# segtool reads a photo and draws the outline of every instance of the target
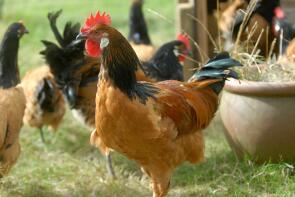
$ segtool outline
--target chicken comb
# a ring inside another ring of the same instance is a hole
[[[80,31],[83,33],[87,32],[88,31],[93,27],[96,25],[100,24],[109,25],[111,24],[111,19],[110,15],[109,15],[104,12],[101,15],[99,11],[98,10],[94,17],[92,13],[86,20],[83,27],[82,27]]]
[[[189,38],[187,34],[180,34],[177,36],[177,40],[178,40],[184,43],[187,49],[190,50],[191,50],[191,47]]]
[[[282,19],[285,18],[285,14],[282,8],[280,7],[276,7],[274,11],[275,15],[278,19]]]

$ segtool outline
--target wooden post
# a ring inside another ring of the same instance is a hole
[[[195,56],[199,62],[200,61],[204,60],[203,61],[207,60],[208,52],[208,35],[205,29],[204,28],[208,29],[208,24],[207,5],[207,0],[194,0],[195,8],[195,16],[202,24],[195,22],[196,24],[194,25],[195,29],[195,39],[198,44],[199,45],[201,50],[200,52],[196,51]],[[201,57],[200,55],[201,52]],[[203,24],[203,28],[202,26]]]
[[[195,22],[186,14],[194,15],[194,0],[177,0],[176,13],[176,30],[177,34],[182,33],[182,31],[185,31],[187,33],[195,40],[195,30],[194,26]],[[184,63],[184,76],[185,80],[191,77],[193,72],[193,68],[195,68],[196,67],[194,63],[188,60],[187,59]],[[194,48],[196,47],[191,47]]]
[[[183,30],[188,33],[199,46],[200,47],[200,51],[197,50],[195,46],[193,46],[194,51],[193,52],[193,58],[197,61],[201,62],[207,60],[209,48],[208,41],[208,34],[204,28],[208,29],[207,3],[207,0],[177,0],[176,19],[176,23],[177,33],[179,33]],[[193,72],[193,68],[197,67],[196,63],[189,61],[185,61],[184,65],[184,75],[186,80],[191,76]],[[202,25],[197,22],[187,15],[190,14],[199,20],[202,24]]]

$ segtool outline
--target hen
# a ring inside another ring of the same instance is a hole
[[[17,84],[20,84],[20,79],[17,58],[18,60],[18,55],[19,43],[20,39],[24,34],[28,32],[25,27],[21,22],[17,22],[10,25],[4,35],[0,48],[0,178],[7,174],[10,170],[17,160],[20,154],[20,149],[19,136],[26,103],[25,97],[22,86]]]
[[[56,25],[56,21],[62,11],[49,13],[48,16],[51,28],[60,46],[50,41],[42,41],[46,48],[41,53],[45,58],[56,81],[67,101],[73,113],[78,120],[80,120],[89,127],[94,127],[95,99],[96,86],[97,82],[100,65],[98,60],[84,55],[84,50],[85,40],[80,40],[76,41],[76,37],[79,33],[80,25],[67,22],[64,29],[63,36],[60,34]]]
[[[143,12],[142,13],[143,0],[133,0],[129,15],[129,34],[128,39],[131,45],[135,51],[141,61],[149,61],[156,51],[155,47],[153,46],[149,36],[148,31],[147,25],[145,20]]]
[[[265,0],[257,1],[257,3],[254,7],[254,1],[246,0],[234,0],[236,1],[223,12],[224,14],[228,14],[234,17],[234,18],[226,23],[219,22],[220,29],[221,27],[227,40],[236,40],[240,31],[241,31],[240,41],[246,41],[254,45],[258,42],[257,49],[260,49],[261,55],[267,57],[272,43],[276,36],[273,30],[273,20],[276,14],[275,11],[280,4],[280,0]],[[246,11],[244,12],[237,12],[238,9],[243,7],[248,4],[255,8],[251,14],[247,15],[247,19],[241,30],[240,29],[242,25],[244,19],[246,15]],[[233,27],[228,25],[233,21]],[[249,48],[249,53],[251,53],[253,48]],[[277,46],[276,48],[275,52],[277,52]],[[259,38],[261,33],[261,38]],[[251,35],[251,37],[247,36]]]
[[[227,77],[236,77],[236,73],[228,69],[233,66],[240,66],[241,64],[235,60],[231,59],[227,53],[220,54],[210,61],[187,82],[182,82],[170,80],[156,83],[140,82],[136,80],[136,73],[141,63],[128,41],[114,28],[110,26],[111,21],[109,15],[98,13],[94,16],[89,17],[81,29],[80,37],[86,38],[90,43],[96,43],[98,51],[95,52],[85,49],[91,55],[101,56],[101,66],[96,101],[96,130],[92,132],[90,140],[92,144],[98,146],[105,155],[112,149],[117,151],[136,161],[141,166],[151,179],[154,197],[161,197],[167,195],[172,172],[177,166],[186,161],[197,163],[203,160],[204,154],[204,144],[202,130],[206,128],[214,116],[218,106],[218,95],[222,89]]]
[[[191,47],[188,38],[184,35],[180,34],[177,40],[166,43],[160,47],[152,58],[148,61],[142,62],[142,66],[143,70],[148,77],[156,81],[171,80],[177,80],[182,81],[184,80],[183,71],[183,67],[181,64],[185,59],[185,58],[191,51]]]
[[[32,127],[36,127],[39,128],[42,141],[45,142],[42,126],[46,125],[50,126],[54,131],[56,131],[64,115],[65,111],[65,103],[62,95],[60,90],[59,90],[52,74],[47,66],[43,66],[28,72],[22,80],[22,84],[26,98],[26,106],[24,118],[23,117],[24,122]]]

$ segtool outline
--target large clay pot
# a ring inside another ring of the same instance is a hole
[[[225,133],[231,146],[239,158],[243,158],[248,155],[250,158],[259,163],[266,162],[295,161],[295,82],[279,83],[241,81],[230,79],[232,80],[227,81],[224,90],[221,101],[220,111],[222,120],[226,129]]]

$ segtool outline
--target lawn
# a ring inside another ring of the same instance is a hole
[[[99,151],[89,145],[89,130],[74,120],[69,111],[68,111],[58,132],[52,133],[46,131],[45,135],[47,143],[43,145],[37,130],[24,126],[21,132],[21,139],[22,153],[18,162],[11,171],[10,175],[0,180],[0,197],[16,197],[20,196],[29,197],[74,197],[79,196],[126,197],[151,196],[148,179],[141,172],[135,163],[118,154],[114,153],[114,165],[118,176],[117,180],[112,180],[107,177],[104,160]],[[294,165],[282,163],[258,166],[246,161],[239,162],[230,149],[222,133],[223,128],[217,115],[217,117],[206,131],[206,161],[199,165],[193,165],[185,164],[178,168],[174,174],[169,197],[206,196],[294,196],[295,188]],[[43,0],[28,0],[24,1],[14,0],[6,0],[3,17],[0,21],[0,30],[1,36],[8,24],[22,19],[30,31],[30,34],[22,39],[19,57],[19,63],[22,75],[29,69],[42,65],[44,62],[38,53],[42,48],[41,39],[53,39],[46,16],[47,12],[63,8],[64,12],[60,19],[60,27],[68,20],[82,22],[90,12],[94,12],[98,9],[106,11],[111,14],[114,26],[118,28],[126,35],[128,28],[127,24],[129,1],[109,0],[65,0],[61,1]],[[155,0],[146,0],[145,13],[153,42],[157,45],[174,38],[174,26],[152,13],[147,11],[147,7],[154,10],[174,21],[174,1],[168,0],[159,1]]]

